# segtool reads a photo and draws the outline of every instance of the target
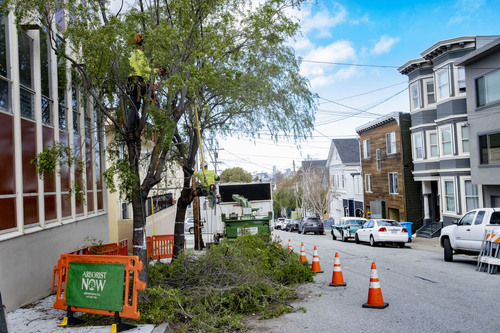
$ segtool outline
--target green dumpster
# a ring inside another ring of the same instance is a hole
[[[234,239],[246,232],[254,234],[270,235],[270,230],[269,225],[272,218],[272,212],[268,216],[264,217],[255,217],[251,218],[246,216],[239,217],[235,215],[231,215],[227,218],[225,214],[222,214],[222,220],[225,224],[225,237],[229,239]]]

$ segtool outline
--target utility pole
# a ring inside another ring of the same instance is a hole
[[[209,149],[210,151],[214,151],[214,170],[217,175],[218,173],[218,164],[219,164],[223,162],[218,162],[218,151],[223,150],[225,149],[223,148],[216,148],[214,149]]]

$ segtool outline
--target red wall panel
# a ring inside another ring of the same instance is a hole
[[[28,225],[32,224],[37,223],[39,222],[38,215],[38,197],[36,196],[25,196],[23,201],[24,205],[24,225]]]
[[[71,216],[71,200],[68,196],[68,194],[63,194],[65,193],[61,194],[61,199],[62,213],[62,217],[66,217]]]
[[[23,187],[23,193],[37,193],[38,189],[38,176],[36,170],[36,166],[30,162],[36,157],[36,124],[33,122],[25,119],[21,119],[22,147],[22,165]]]
[[[43,126],[42,128],[43,146],[44,148],[53,146],[54,142],[54,131],[51,127]],[[55,182],[56,173],[54,172],[52,176],[46,175],[44,177],[44,191],[47,192],[52,192],[52,193],[56,191]]]
[[[44,196],[45,204],[45,221],[54,220],[57,218],[56,201],[56,195],[46,195]]]
[[[61,190],[64,191],[69,191],[70,185],[70,176],[69,167],[67,166],[62,166],[60,171],[61,183]],[[68,145],[68,133],[60,131],[60,142],[66,144],[64,145]]]
[[[0,220],[0,230],[4,230],[9,229],[16,227],[16,198],[2,198],[0,201],[0,212],[2,213],[2,217]]]
[[[0,161],[3,161],[0,164],[0,195],[13,194],[16,192],[15,187],[15,178],[14,155],[13,124],[13,117],[4,113],[0,113],[0,134]]]

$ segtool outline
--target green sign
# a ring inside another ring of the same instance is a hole
[[[122,311],[124,296],[124,287],[125,265],[121,264],[87,263],[75,262],[70,262],[67,276],[66,289],[66,305],[71,306],[114,311]]]

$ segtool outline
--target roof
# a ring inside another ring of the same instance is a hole
[[[469,65],[469,64],[474,62],[484,57],[489,55],[500,51],[500,38],[498,38],[484,46],[469,53],[457,61],[456,65],[461,66]]]
[[[399,124],[401,116],[404,114],[408,114],[410,113],[398,112],[393,112],[386,115],[368,123],[358,127],[355,129],[358,134],[380,126],[394,120]]]
[[[358,164],[360,163],[360,152],[359,143],[358,139],[332,139],[332,146],[335,145],[341,161],[345,164],[355,163]],[[330,148],[333,149],[333,147]]]
[[[317,168],[324,168],[326,165],[327,160],[305,160],[303,161],[302,162],[302,169]]]

